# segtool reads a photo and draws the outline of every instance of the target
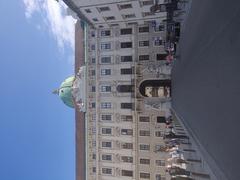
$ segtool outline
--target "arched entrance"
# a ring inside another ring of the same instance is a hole
[[[171,97],[171,81],[170,79],[162,80],[152,79],[150,80],[145,80],[142,82],[141,83],[139,87],[139,92],[140,92],[142,96],[147,97],[153,97],[166,98]]]

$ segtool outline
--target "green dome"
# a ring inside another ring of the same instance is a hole
[[[69,77],[63,81],[58,91],[58,94],[61,99],[64,103],[65,104],[70,107],[73,108],[74,108],[74,102],[72,94],[72,89],[73,83],[75,79],[75,78],[76,77],[73,76]]]

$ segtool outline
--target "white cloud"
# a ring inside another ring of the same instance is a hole
[[[30,19],[32,18],[34,14],[40,14],[43,19],[43,21],[49,30],[50,32],[56,40],[58,45],[61,49],[64,49],[64,46],[70,46],[73,50],[74,46],[74,25],[76,21],[76,20],[71,17],[73,16],[67,16],[66,13],[67,6],[61,1],[58,2],[54,0],[23,0],[23,2],[25,6],[25,14],[26,18]]]

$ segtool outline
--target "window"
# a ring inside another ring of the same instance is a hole
[[[95,147],[96,147],[96,141],[92,141],[92,146]]]
[[[132,62],[133,59],[132,56],[121,56],[121,62]]]
[[[111,86],[107,85],[102,85],[101,88],[101,92],[111,92]]]
[[[150,150],[150,145],[148,144],[140,144],[140,150]]]
[[[101,69],[101,75],[111,75],[111,69]]]
[[[95,31],[91,31],[91,37],[95,37]]]
[[[158,116],[157,119],[157,123],[166,123],[166,118],[163,116]]]
[[[165,161],[163,160],[156,160],[156,165],[159,166],[165,166]]]
[[[142,12],[142,15],[143,17],[155,15],[155,13],[153,12]]]
[[[164,31],[165,30],[165,26],[163,25],[158,25],[154,27],[155,32]]]
[[[132,163],[133,163],[133,157],[129,156],[122,156],[121,159],[123,162]]]
[[[134,177],[133,176],[133,171],[127,170],[122,170],[122,176]]]
[[[150,179],[150,173],[140,173],[140,178],[149,179]]]
[[[91,86],[91,92],[96,92],[96,87],[95,86]]]
[[[117,91],[121,93],[125,93],[134,92],[134,86],[132,85],[118,85],[116,89],[117,89]]]
[[[103,56],[105,57],[101,57],[101,63],[106,63],[104,64],[111,63],[111,56]]]
[[[101,103],[101,108],[104,109],[110,109],[111,107],[111,103],[109,102],[105,102]]]
[[[155,134],[156,137],[164,137],[164,132],[160,131],[156,131]]]
[[[102,134],[109,134],[107,135],[112,134],[112,129],[110,128],[102,128]]]
[[[108,26],[113,27],[119,26],[119,24],[111,24]]]
[[[94,58],[91,59],[92,64],[95,64],[96,63],[96,59]]]
[[[112,161],[112,155],[104,154],[102,154],[102,160],[111,161]]]
[[[139,132],[140,136],[150,136],[150,131],[144,130],[140,130]]]
[[[146,1],[142,1],[142,5],[144,6],[151,5],[153,4],[153,0],[144,0]]]
[[[121,109],[132,109],[133,107],[133,103],[121,103]]]
[[[102,114],[101,116],[101,120],[106,121],[112,121],[112,115],[106,114]]]
[[[92,45],[91,46],[91,50],[95,50],[95,44],[94,44]]]
[[[127,121],[132,122],[133,120],[133,119],[132,115],[121,115],[121,121]]]
[[[124,19],[135,18],[137,16],[134,14],[125,14],[127,15],[122,15]]]
[[[101,50],[106,50],[111,49],[111,43],[109,42],[105,43],[107,42],[103,43],[101,43]]]
[[[96,114],[93,114],[91,120],[94,122],[96,122]]]
[[[139,47],[149,46],[149,41],[139,41]]]
[[[155,152],[161,151],[165,151],[166,149],[164,145],[158,145],[160,144],[156,145],[155,146]]]
[[[123,149],[133,149],[133,144],[131,143],[123,143],[122,146]]]
[[[166,58],[167,54],[156,54],[156,60],[166,60]]]
[[[103,141],[102,143],[102,147],[104,147],[111,148],[112,146],[112,142],[107,141]]]
[[[96,173],[96,167],[93,167],[92,170],[93,173]]]
[[[86,13],[90,13],[93,12],[89,9],[85,9],[85,10]]]
[[[101,36],[104,36],[102,37],[107,36],[111,36],[111,31],[109,30],[102,30],[101,32]]]
[[[163,45],[163,41],[161,37],[157,37],[155,38],[154,39],[154,46],[158,46]]]
[[[166,178],[165,177],[160,175],[161,174],[156,174],[156,180],[166,180]]]
[[[139,121],[142,122],[150,122],[150,117],[145,116],[141,116],[140,118],[139,116]]]
[[[92,155],[92,159],[95,160],[96,158],[96,154],[94,152]]]
[[[132,48],[132,42],[121,42],[121,48]]]
[[[91,19],[96,22],[99,20],[96,18]]]
[[[109,17],[104,17],[104,18],[106,21],[111,20],[115,20],[115,17],[113,16],[107,16]]]
[[[96,108],[96,103],[94,102],[91,103],[91,108]]]
[[[132,4],[123,4],[119,5],[119,7],[120,11],[122,9],[127,9],[132,8]]]
[[[132,70],[133,72],[132,68],[123,68],[120,70],[122,75],[125,74],[125,75],[130,74],[132,74]]]
[[[121,129],[121,135],[133,135],[133,130],[131,129]]]
[[[149,32],[149,26],[145,26],[143,27],[139,27],[139,33]]]
[[[91,76],[95,76],[95,70],[90,70],[90,74]]]
[[[105,7],[100,7],[96,8],[99,9],[97,10],[101,12],[105,11],[109,11],[111,9],[107,6],[103,6]]]
[[[140,164],[150,164],[150,159],[146,159],[142,158],[140,160]]]
[[[151,59],[150,58],[150,56],[148,55],[139,55],[139,61],[143,61]]]
[[[102,168],[102,174],[112,174],[112,169],[110,168]]]
[[[120,34],[123,35],[132,34],[132,28],[125,28],[120,30]]]

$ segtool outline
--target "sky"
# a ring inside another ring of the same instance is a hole
[[[75,127],[74,110],[65,106],[57,96],[52,94],[52,91],[59,86],[64,79],[73,73],[74,51],[74,24],[75,20],[64,15],[66,7],[62,3],[58,3],[53,0],[12,0],[10,1],[0,1],[0,53],[1,57],[0,62],[0,80],[1,84],[0,91],[1,98],[0,113],[0,179],[5,180],[71,180],[75,179]]]

